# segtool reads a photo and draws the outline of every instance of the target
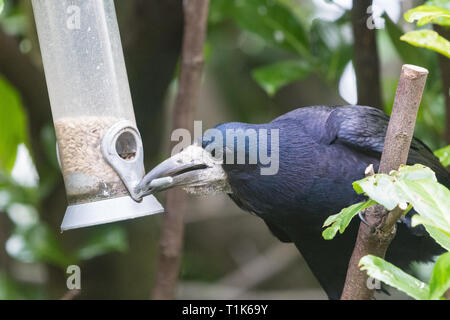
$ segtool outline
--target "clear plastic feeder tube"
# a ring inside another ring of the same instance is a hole
[[[126,201],[133,201],[122,179],[106,160],[102,152],[102,141],[106,133],[120,122],[132,127],[136,126],[113,0],[32,0],[33,7],[43,61],[58,145],[59,158],[64,178],[68,201],[70,206],[78,206],[108,199],[127,197]],[[138,150],[124,150],[120,156],[123,161],[133,161]],[[123,218],[105,219],[90,219],[102,221],[96,223],[75,221],[71,223],[80,226],[125,219],[127,214],[123,214]],[[77,207],[77,212],[93,211],[95,216],[101,209],[97,203],[94,211],[92,207],[81,209]],[[150,210],[161,212],[163,207],[152,197],[155,203]],[[135,212],[129,214],[136,215],[136,204],[129,202]],[[132,139],[140,139],[137,130]],[[125,141],[131,138],[127,135]]]

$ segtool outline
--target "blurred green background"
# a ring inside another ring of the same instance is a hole
[[[158,215],[133,220],[60,233],[59,228],[66,206],[63,183],[56,159],[55,137],[30,0],[0,0],[3,11],[0,15],[0,299],[59,299],[66,293],[66,267],[75,263],[82,268],[80,299],[149,299],[154,279],[162,216]],[[265,122],[300,106],[355,104],[358,100],[355,75],[352,60],[359,49],[354,46],[351,15],[352,0],[211,0],[205,51],[206,62],[195,120],[203,120],[203,130],[225,121]],[[206,198],[190,197],[186,218],[185,247],[177,297],[188,299],[206,298],[213,299],[246,298],[325,299],[325,295],[295,248],[278,242],[257,217],[241,212],[225,194]],[[171,110],[176,89],[183,28],[182,0],[129,0],[115,2],[137,123],[143,137],[147,170],[169,156]],[[448,89],[442,79],[450,78],[449,70],[442,67],[443,59],[437,53],[401,42],[398,37],[415,26],[403,20],[403,13],[423,1],[374,0],[373,17],[379,62],[381,106],[388,114],[392,106],[401,65],[411,63],[427,67],[430,72],[416,127],[416,134],[434,150],[450,143],[449,128],[446,135],[446,97]],[[426,277],[427,267],[416,268],[419,275]],[[157,196],[163,204],[164,193]],[[449,1],[437,1],[446,5]]]

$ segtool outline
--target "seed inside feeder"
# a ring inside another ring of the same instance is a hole
[[[124,119],[112,117],[91,117],[69,117],[61,118],[55,121],[55,128],[57,137],[62,169],[65,181],[66,188],[69,204],[75,204],[88,202],[126,195],[128,194],[127,190],[120,178],[104,159],[101,149],[101,143],[104,135],[112,125]],[[116,146],[120,156],[125,159],[127,157],[131,159],[135,156],[136,150],[136,143],[134,140],[134,150],[130,138],[125,136],[124,139],[118,139]]]
[[[118,154],[122,159],[127,160],[132,160],[136,157],[137,147],[136,140],[133,134],[129,132],[124,132],[117,138],[116,145],[116,150]]]

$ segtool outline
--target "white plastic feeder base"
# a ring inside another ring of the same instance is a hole
[[[99,201],[68,206],[61,227],[62,231],[101,224],[130,219],[141,217],[158,213],[164,212],[164,208],[162,206],[152,194],[143,198],[142,202],[136,202],[131,197],[127,196]]]

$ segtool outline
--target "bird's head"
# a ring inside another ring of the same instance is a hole
[[[191,193],[202,194],[218,192],[222,191],[227,192],[228,186],[226,175],[219,160],[215,158],[198,143],[194,143],[161,163],[147,174],[136,187],[137,194],[141,197],[150,194],[152,194],[178,186],[182,187]]]
[[[219,192],[231,193],[231,188],[229,182],[229,175],[237,172],[246,173],[254,172],[262,166],[260,159],[259,142],[263,140],[267,141],[267,135],[262,139],[259,130],[262,126],[233,122],[219,125],[212,129],[207,130],[200,140],[195,142],[161,163],[148,173],[136,187],[136,192],[141,196],[152,194],[178,186],[183,187],[186,191],[196,194],[207,194]]]
[[[169,158],[165,160],[150,171],[141,181],[136,188],[136,192],[140,197],[166,190],[179,186],[186,190],[187,192],[197,194],[209,194],[219,192],[230,192],[226,173],[222,165],[224,161],[223,152],[227,148],[221,148],[220,144],[220,140],[205,133],[203,137]],[[213,129],[220,135],[225,134],[225,125],[220,125]]]

